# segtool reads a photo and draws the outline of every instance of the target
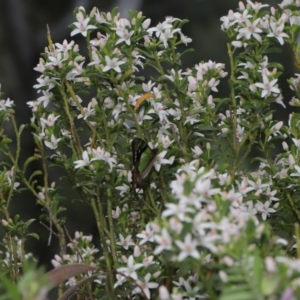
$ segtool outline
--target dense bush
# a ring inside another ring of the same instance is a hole
[[[38,100],[28,102],[33,114],[31,121],[36,151],[21,167],[19,161],[21,146],[20,137],[23,127],[18,128],[11,99],[1,100],[0,123],[11,122],[16,138],[12,142],[2,129],[0,148],[11,162],[2,164],[0,176],[1,188],[0,209],[3,214],[2,223],[6,230],[1,261],[3,299],[43,299],[49,289],[67,279],[59,291],[62,300],[76,294],[94,299],[293,299],[300,297],[299,183],[300,171],[300,115],[296,112],[290,115],[288,125],[273,117],[272,104],[285,108],[282,91],[277,82],[284,68],[275,61],[270,61],[269,54],[280,53],[283,43],[289,44],[299,66],[299,45],[296,40],[300,26],[300,1],[284,0],[277,9],[255,2],[239,3],[238,9],[221,18],[223,31],[228,37],[229,66],[211,61],[202,62],[187,70],[181,70],[181,57],[190,51],[182,48],[192,41],[182,33],[181,27],[188,21],[170,17],[155,26],[139,12],[131,11],[129,20],[122,18],[117,11],[102,13],[95,8],[88,14],[83,7],[75,9],[71,35],[82,34],[87,44],[87,55],[73,42],[53,43],[49,31],[48,44],[35,70],[41,73],[34,88],[40,93]],[[35,234],[30,231],[31,220],[24,222],[18,216],[10,217],[9,204],[14,195],[26,189],[31,191],[44,212],[41,219],[48,224],[50,233],[59,239],[60,251],[51,262],[57,269],[48,273],[48,279],[33,267],[21,264],[31,256],[23,250],[27,237]],[[95,248],[90,237],[78,232],[71,242],[64,227],[66,220],[59,214],[64,210],[63,201],[74,201],[61,196],[61,182],[48,182],[49,169],[64,169],[64,179],[72,184],[79,200],[92,207],[99,233],[101,248]],[[300,74],[288,80],[294,94],[289,104],[296,107],[300,104]],[[220,80],[228,82],[230,93],[226,98],[217,98]],[[27,168],[35,160],[40,160],[42,169],[28,176]],[[282,148],[274,155],[275,141],[282,141]],[[43,186],[37,185],[37,178],[42,178]]]

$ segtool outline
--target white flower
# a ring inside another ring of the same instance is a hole
[[[162,103],[157,102],[153,102],[152,105],[153,105],[153,109],[150,109],[148,112],[148,114],[155,114],[159,116],[160,122],[167,121],[168,110],[167,112],[167,109],[166,111]]]
[[[57,115],[59,116],[54,116],[54,114],[49,114],[51,115],[48,115],[47,119],[41,118],[40,117],[41,122],[49,126],[50,127],[51,127],[55,124],[56,120],[61,116]]]
[[[154,234],[153,230],[151,229],[150,224],[147,224],[145,230],[144,230],[140,233],[136,235],[138,238],[142,239],[139,243],[139,245],[142,245],[146,243],[147,242],[153,242],[154,240],[153,234]]]
[[[128,191],[130,187],[128,185],[124,184],[121,186],[117,186],[115,189],[120,191],[120,196],[122,196]]]
[[[57,67],[62,68],[63,64],[61,63],[66,60],[66,57],[63,57],[63,54],[60,52],[56,52],[52,54],[48,56],[48,57],[50,61],[50,62],[46,64],[47,68],[49,65],[55,66],[59,66]]]
[[[33,112],[37,111],[37,110],[39,106],[39,105],[38,101],[29,101],[25,103],[31,108]]]
[[[258,18],[252,23],[247,19],[245,19],[245,27],[238,30],[239,32],[237,39],[239,39],[243,37],[245,37],[247,40],[251,38],[252,34],[254,38],[260,42],[263,40],[261,38],[259,34],[260,33],[263,31],[261,29],[257,27],[257,25],[260,21],[260,18]]]
[[[84,151],[82,154],[82,158],[84,159],[80,160],[74,161],[75,166],[76,164],[75,169],[80,168],[86,166],[87,166],[91,163],[90,162],[89,156],[87,151]]]
[[[154,261],[154,257],[152,254],[151,256],[145,257],[142,262],[144,267],[146,268],[151,265],[157,262]]]
[[[299,150],[300,148],[300,139],[298,139],[292,138],[293,141],[295,145]]]
[[[165,150],[166,149],[174,142],[174,141],[175,140],[171,141],[169,136],[160,135],[159,138],[160,142],[161,140],[162,146]]]
[[[12,107],[12,106],[14,103],[14,101],[11,101],[10,98],[5,99],[7,100],[2,99],[4,100],[0,100],[0,110],[6,110],[6,108],[8,108]]]
[[[236,12],[233,14],[235,21],[232,23],[240,23],[238,24],[244,23],[244,22],[252,17],[252,15],[248,14],[248,10],[246,9],[244,9],[242,15],[240,12]]]
[[[104,100],[104,106],[106,109],[110,109],[114,107],[115,105],[114,101],[109,97],[106,97]]]
[[[180,220],[183,221],[191,221],[191,219],[186,216],[186,213],[190,212],[194,212],[194,210],[193,209],[188,207],[184,204],[167,203],[165,206],[166,206],[165,210],[162,213],[162,217],[175,216]]]
[[[187,44],[192,42],[192,39],[184,35],[180,32],[179,33],[181,37],[181,40],[186,46]]]
[[[175,157],[173,155],[171,158],[167,159],[164,158],[165,154],[166,156],[167,151],[165,150],[163,151],[158,155],[157,156],[155,161],[154,166],[157,172],[158,171],[159,171],[161,167],[161,165],[168,164],[172,165],[174,161]]]
[[[141,107],[136,115],[137,120],[140,126],[141,124],[142,126],[143,121],[146,120],[151,120],[152,118],[153,117],[144,114],[145,110],[145,107]]]
[[[200,254],[196,248],[198,244],[195,240],[192,240],[192,237],[190,233],[186,235],[184,239],[184,242],[177,240],[175,243],[181,251],[179,255],[178,256],[178,261],[182,261],[183,260],[187,257],[190,256],[197,259],[198,258],[200,257]]]
[[[275,85],[278,80],[279,79],[274,79],[271,81],[269,81],[269,79],[267,75],[265,74],[263,74],[263,83],[255,83],[255,86],[261,88],[262,90],[261,97],[264,98],[272,93],[276,93],[276,94],[280,93],[280,90]]]
[[[97,147],[97,149],[92,149],[92,151],[94,156],[95,157],[91,159],[91,161],[100,160],[104,161],[108,163],[111,169],[113,166],[113,165],[117,163],[115,159],[116,158],[111,157],[110,153],[106,152],[105,150],[100,147]]]
[[[83,67],[84,61],[79,64],[75,61],[74,62],[74,68],[70,71],[67,73],[66,78],[68,80],[72,80],[76,82],[84,81],[88,81],[89,80],[85,77],[74,78],[77,76],[80,76],[83,72]]]
[[[68,41],[65,39],[62,44],[56,43],[55,44],[57,51],[62,52],[66,52],[72,49],[73,45],[74,45],[74,41],[71,41],[69,44]]]
[[[130,41],[131,36],[134,34],[134,31],[129,31],[125,28],[121,28],[123,29],[118,29],[116,30],[116,34],[120,37],[117,42],[116,45],[120,43],[124,42],[128,45],[132,44],[131,43],[131,39]]]
[[[215,195],[213,194],[218,194],[220,193],[220,189],[218,188],[212,188],[211,185],[211,180],[207,178],[206,179],[202,178],[199,178],[196,182],[194,191],[197,193],[199,193],[202,199],[203,200],[204,200],[208,197]]]
[[[155,249],[154,252],[155,255],[159,254],[165,250],[171,250],[172,246],[172,239],[168,232],[165,228],[163,228],[161,234],[162,235],[155,235],[154,238],[156,243],[159,244]]]
[[[259,203],[256,203],[255,207],[260,214],[261,212],[262,218],[263,220],[267,220],[266,219],[269,215],[271,213],[275,213],[276,211],[275,209],[269,208],[269,207],[271,203],[270,201],[265,201],[267,202],[263,203],[259,201],[257,202]]]
[[[53,93],[52,92],[44,91],[42,89],[43,96],[39,97],[37,100],[37,101],[40,105],[42,103],[44,108],[46,108],[48,105],[50,101],[50,99],[53,95]]]
[[[48,90],[52,89],[55,85],[55,79],[53,78],[47,77],[49,76],[43,76],[43,75],[38,78],[37,77],[38,84],[34,85],[33,87],[36,89],[40,89],[42,87],[47,87],[47,91]]]
[[[289,36],[285,33],[283,31],[284,27],[284,23],[282,22],[278,27],[276,24],[272,19],[270,22],[270,26],[271,32],[266,36],[271,37],[275,37],[279,42],[282,46],[284,43],[283,37],[284,38],[288,38]]]
[[[90,18],[86,17],[88,18],[84,19],[84,16],[81,10],[76,14],[76,18],[78,22],[74,22],[73,24],[75,25],[76,29],[75,29],[71,32],[71,36],[75,35],[79,33],[86,37],[87,35],[87,31],[90,29],[96,29],[97,27],[93,25],[88,25]]]
[[[116,282],[114,285],[114,289],[115,288],[120,285],[121,285],[126,281],[126,277],[121,274],[118,274],[117,272],[116,277],[117,281]]]
[[[119,66],[125,63],[124,61],[119,61],[118,58],[111,58],[107,56],[105,56],[106,65],[103,67],[102,71],[105,72],[106,72],[112,69],[119,73],[121,73],[121,70]]]
[[[167,29],[171,29],[172,27],[172,25],[166,22],[162,22],[164,23],[157,23],[159,24],[155,27],[153,27],[146,30],[151,33],[154,32],[155,32],[156,37],[160,37],[158,36],[163,35],[165,30]]]
[[[58,144],[61,139],[61,138],[56,139],[54,135],[52,134],[50,139],[52,140],[48,141],[45,140],[45,145],[49,148],[53,150],[55,150],[56,149]]]
[[[112,218],[117,219],[118,219],[121,213],[121,210],[119,206],[115,209],[117,210],[112,210]]]
[[[83,118],[85,120],[90,116],[95,115],[95,110],[93,108],[93,102],[89,102],[88,107],[83,107],[82,110],[82,114],[79,114],[77,117],[78,119]]]
[[[299,177],[300,175],[300,167],[298,165],[294,165],[294,169],[298,172],[296,173],[291,173],[290,176],[297,177]]]
[[[280,200],[276,197],[275,196],[277,192],[276,190],[271,191],[271,189],[269,186],[266,191],[266,195],[268,196],[270,202],[271,201],[278,201]]]
[[[215,78],[211,78],[209,82],[208,81],[208,86],[210,87],[212,91],[217,92],[218,92],[218,89],[216,88],[217,86],[220,82],[220,80],[216,80]]]
[[[39,64],[36,65],[38,66],[33,69],[36,71],[42,73],[45,71],[45,62],[41,57],[39,60]]]
[[[144,266],[140,263],[135,264],[134,260],[133,255],[130,255],[127,261],[127,267],[122,267],[117,269],[118,272],[123,274],[124,275],[128,277],[130,277],[135,280],[138,280],[137,275],[135,271],[136,270]],[[116,283],[114,287],[118,286],[117,285],[117,283]]]
[[[247,0],[247,3],[250,4],[251,8],[257,12],[262,8],[264,7],[268,7],[270,5],[266,4],[263,4],[259,2],[253,2],[255,3],[251,2],[253,1]]]
[[[194,154],[194,156],[192,157],[197,158],[203,154],[203,153],[202,149],[198,146],[195,146],[194,150],[192,147],[192,150]]]
[[[172,74],[170,75],[166,75],[164,76],[170,80],[170,81],[175,82],[175,79],[178,78],[178,80],[182,80],[182,74],[181,76],[182,71],[181,69],[177,71],[176,69],[176,71],[173,69],[171,69],[170,73]]]
[[[101,63],[101,61],[96,51],[96,49],[93,49],[91,53],[92,53],[92,62],[89,63],[88,66],[94,65],[99,66]]]
[[[149,282],[150,278],[151,278],[151,274],[149,273],[145,275],[144,280],[145,281],[142,281],[138,279],[136,282],[137,286],[132,292],[134,294],[141,293],[141,291],[143,292],[147,299],[150,299],[150,293],[149,289],[153,289],[158,287],[158,283],[153,282]]]
[[[56,268],[61,266],[62,260],[60,256],[59,255],[55,255],[54,258],[56,259],[52,259],[51,262],[55,269]]]
[[[98,8],[95,13],[95,18],[98,23],[103,24],[109,24],[109,22],[107,22],[105,18],[105,14],[101,12],[99,12]]]
[[[119,234],[120,242],[117,242],[116,244],[121,246],[126,250],[130,249],[129,248],[129,246],[133,246],[135,245],[132,241],[131,237],[133,236],[129,235],[125,238],[124,238],[122,234]]]

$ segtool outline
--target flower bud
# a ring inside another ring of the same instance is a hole
[[[207,99],[207,103],[209,106],[213,106],[214,105],[213,100],[213,96],[211,95],[209,95]]]
[[[164,286],[160,286],[159,289],[159,298],[162,300],[169,300],[170,296],[170,295],[167,288]]]
[[[95,7],[94,6],[89,15],[92,19],[94,16],[97,8]]]
[[[146,30],[147,28],[148,30],[149,25],[150,27],[151,19],[149,18],[145,20],[142,24],[142,28]]]
[[[275,260],[271,257],[266,257],[265,260],[265,266],[267,271],[270,272],[275,272],[277,269]]]
[[[226,118],[226,117],[223,113],[219,113],[219,117],[223,122]]]
[[[273,7],[270,8],[270,9],[272,16],[274,16],[276,12],[275,8]]]
[[[141,255],[141,251],[139,246],[137,245],[135,245],[134,250],[133,256],[135,257],[139,257]]]
[[[243,11],[245,10],[245,6],[243,2],[240,1],[239,4],[239,9]]]
[[[153,276],[154,278],[158,278],[161,274],[161,271],[158,271],[154,273]]]
[[[289,164],[290,166],[294,166],[295,165],[295,161],[294,157],[290,154],[288,158]]]
[[[107,20],[110,21],[112,20],[112,17],[110,12],[109,11],[106,15]]]
[[[8,222],[4,219],[1,220],[1,221],[4,227],[6,227],[8,224]]]
[[[222,282],[224,282],[224,283],[228,281],[228,277],[226,273],[225,272],[221,270],[220,272],[219,270],[219,276]]]
[[[284,150],[288,150],[289,149],[288,145],[285,141],[281,143],[283,144],[282,145]]]
[[[232,43],[231,43],[234,47],[239,48],[241,48],[243,45],[241,41],[232,41]]]

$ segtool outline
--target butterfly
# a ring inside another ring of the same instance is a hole
[[[132,189],[135,190],[141,188],[140,184],[143,179],[148,176],[155,162],[157,157],[158,150],[157,148],[153,149],[149,148],[149,147],[146,142],[139,138],[134,138],[132,142],[132,156],[133,154],[132,161],[133,166],[132,171]]]

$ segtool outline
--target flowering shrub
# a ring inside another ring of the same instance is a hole
[[[300,171],[300,116],[296,112],[291,114],[287,125],[273,117],[272,104],[285,108],[281,89],[277,83],[283,69],[279,63],[269,61],[269,53],[279,52],[284,43],[289,43],[299,66],[299,45],[296,40],[300,27],[300,4],[293,0],[283,0],[278,9],[247,0],[247,5],[240,2],[238,9],[221,18],[223,30],[228,37],[229,66],[211,61],[202,62],[185,71],[181,70],[181,56],[188,51],[179,52],[192,41],[180,30],[187,21],[171,17],[155,26],[139,12],[130,11],[128,20],[121,17],[115,9],[107,14],[94,9],[88,14],[82,6],[75,9],[71,35],[82,35],[87,44],[87,52],[81,49],[73,42],[53,43],[49,32],[47,46],[35,70],[41,74],[34,87],[40,95],[37,100],[28,102],[33,114],[31,121],[37,152],[21,167],[19,163],[21,127],[17,128],[11,99],[1,100],[0,120],[2,124],[10,121],[15,131],[16,152],[9,147],[10,140],[3,131],[0,147],[10,160],[10,165],[2,163],[1,180],[1,210],[4,216],[2,222],[7,232],[1,263],[8,277],[3,276],[2,290],[8,289],[7,278],[19,283],[15,286],[26,299],[41,299],[51,287],[41,282],[38,289],[28,291],[19,287],[25,282],[19,279],[21,264],[30,254],[23,250],[28,235],[37,236],[27,229],[33,220],[22,222],[17,215],[11,219],[8,207],[13,195],[25,187],[31,191],[44,212],[40,219],[49,224],[50,242],[53,231],[59,240],[60,251],[51,262],[58,271],[48,273],[52,286],[60,284],[59,270],[68,270],[65,287],[59,291],[63,300],[77,292],[93,299],[293,299],[300,297],[299,183]],[[49,183],[49,168],[59,167],[65,171],[64,176],[77,192],[77,197],[92,208],[100,237],[100,250],[93,245],[91,236],[84,236],[77,231],[74,241],[69,239],[60,213],[64,210],[59,182]],[[295,95],[288,103],[293,106],[300,106],[300,74],[287,81]],[[217,98],[218,86],[221,80],[227,80],[231,91],[227,98]],[[42,170],[26,176],[27,167],[34,160],[41,160]],[[275,156],[272,150],[278,141],[282,141],[282,150]],[[38,186],[36,178],[43,174],[43,186]],[[255,170],[249,164],[249,157],[258,164]]]

